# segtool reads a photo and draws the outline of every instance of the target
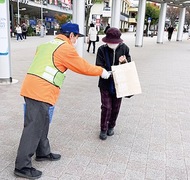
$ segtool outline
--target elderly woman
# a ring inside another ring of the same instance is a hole
[[[100,78],[99,80],[99,84],[98,85],[100,89],[101,101],[101,110],[100,129],[101,129],[99,137],[102,140],[106,140],[107,136],[111,136],[114,135],[114,129],[119,112],[121,104],[122,98],[117,98],[116,95],[116,91],[114,85],[113,77],[111,75],[108,79],[104,79]],[[114,65],[118,65],[124,63],[131,62],[131,57],[129,53],[129,49],[128,47],[123,41],[120,37],[121,36],[121,32],[116,28],[109,28],[106,33],[106,36],[101,40],[106,43],[99,47],[98,50],[96,60],[96,65],[100,66],[104,68],[108,71],[111,71],[111,66]]]

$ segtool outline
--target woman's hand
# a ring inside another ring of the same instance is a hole
[[[122,64],[127,62],[126,56],[124,55],[119,57],[119,62]]]

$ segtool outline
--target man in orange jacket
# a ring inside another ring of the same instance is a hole
[[[84,35],[80,34],[78,25],[73,23],[66,23],[61,26],[61,33],[54,39],[37,47],[36,54],[23,83],[21,90],[21,94],[24,98],[25,102],[24,128],[22,133],[15,163],[15,167],[14,174],[18,176],[30,179],[36,179],[41,177],[42,172],[32,167],[31,158],[36,153],[36,161],[45,161],[43,160],[55,161],[61,158],[60,154],[51,153],[50,145],[48,139],[49,123],[52,117],[52,111],[60,93],[60,89],[64,80],[66,70],[69,69],[77,73],[92,76],[100,76],[105,79],[109,79],[110,73],[101,67],[89,64],[86,60],[80,57],[74,47],[77,41],[77,38]]]

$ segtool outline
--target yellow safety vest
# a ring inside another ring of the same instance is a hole
[[[63,72],[62,72],[55,67],[53,60],[53,54],[56,49],[60,46],[66,42],[64,41],[59,39],[55,39],[51,41],[41,45],[37,48],[37,51],[33,61],[28,71],[28,74],[31,74],[39,77],[43,79],[60,88],[61,88],[62,85],[65,77],[65,73]]]

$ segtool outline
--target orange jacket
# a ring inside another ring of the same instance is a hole
[[[66,42],[57,49],[55,51],[52,56],[53,56],[55,65],[59,70],[63,72],[68,69],[69,69],[77,73],[92,76],[99,76],[101,75],[103,71],[102,67],[89,64],[86,60],[80,57],[68,38],[66,36],[62,35],[58,35],[56,38],[64,40]],[[44,102],[54,105],[56,102],[58,98],[61,89],[44,80],[34,75],[28,74],[27,74],[22,85],[21,92],[21,96],[27,97],[33,99]],[[46,49],[43,50],[46,51]]]

